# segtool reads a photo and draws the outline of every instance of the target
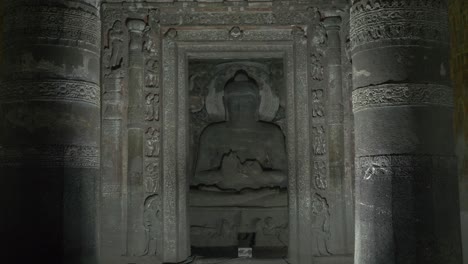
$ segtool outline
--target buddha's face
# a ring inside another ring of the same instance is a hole
[[[253,120],[257,120],[258,111],[259,105],[259,99],[256,95],[251,92],[244,92],[241,88],[239,92],[232,92],[225,96],[224,101],[225,99],[225,105],[227,113],[228,120],[234,121]]]

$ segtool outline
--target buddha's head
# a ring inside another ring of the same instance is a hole
[[[235,75],[225,86],[224,99],[225,108],[226,108],[227,119],[233,121],[247,121],[258,120],[258,113],[260,101],[258,86],[255,81],[249,78],[245,71],[239,70]]]

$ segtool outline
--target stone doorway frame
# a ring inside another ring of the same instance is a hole
[[[182,27],[160,27],[163,34],[161,60],[164,65],[161,73],[162,118],[162,170],[162,261],[167,262],[180,262],[190,255],[190,245],[187,201],[188,185],[187,176],[189,146],[188,59],[239,59],[278,58],[283,60],[286,89],[286,138],[288,161],[288,186],[289,236],[288,257],[292,263],[312,263],[312,255],[309,243],[312,237],[311,222],[311,205],[312,189],[311,176],[312,170],[311,165],[312,157],[310,128],[311,124],[309,99],[310,83],[308,71],[309,59],[308,42],[306,36],[307,26],[247,26],[240,28],[233,26],[198,26]]]

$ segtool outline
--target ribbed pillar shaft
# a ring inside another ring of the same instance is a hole
[[[132,19],[127,22],[129,33],[130,42],[129,47],[129,65],[128,74],[129,78],[128,93],[128,124],[127,128],[128,142],[128,163],[127,167],[128,171],[128,203],[127,201],[129,219],[128,226],[128,231],[127,254],[130,256],[138,256],[143,254],[145,249],[145,232],[143,222],[144,189],[143,188],[143,137],[144,103],[143,99],[144,85],[144,67],[143,44],[143,32],[146,23],[142,20]]]
[[[356,161],[356,212],[355,263],[363,264],[426,263],[461,263],[460,228],[456,159],[454,155],[453,114],[453,92],[449,79],[448,48],[447,3],[443,0],[354,0],[351,12],[350,30],[353,68],[353,109],[355,121]]]
[[[0,227],[3,242],[2,261],[6,263],[96,263],[97,247],[96,212],[96,189],[98,185],[99,169],[100,92],[99,82],[100,42],[100,20],[96,0],[50,0],[36,1],[16,0],[4,1],[6,13],[4,19],[0,89],[0,196],[2,213]]]

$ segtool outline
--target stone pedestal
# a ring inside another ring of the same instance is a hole
[[[389,1],[353,1],[350,26],[351,46],[353,69],[353,109],[355,121],[356,151],[356,228],[355,263],[363,264],[402,263],[461,263],[460,228],[456,160],[454,153],[453,130],[453,91],[450,85],[448,61],[447,8],[446,1]]]
[[[0,232],[4,241],[2,261],[10,263],[25,263],[33,261],[44,263],[95,263],[97,254],[96,203],[96,191],[99,177],[100,89],[99,85],[100,59],[100,20],[96,1],[85,0],[77,1],[56,0],[38,1],[19,1],[4,2],[5,13],[3,23],[2,63],[0,85],[0,170],[1,180],[0,201],[3,211],[0,223]]]

